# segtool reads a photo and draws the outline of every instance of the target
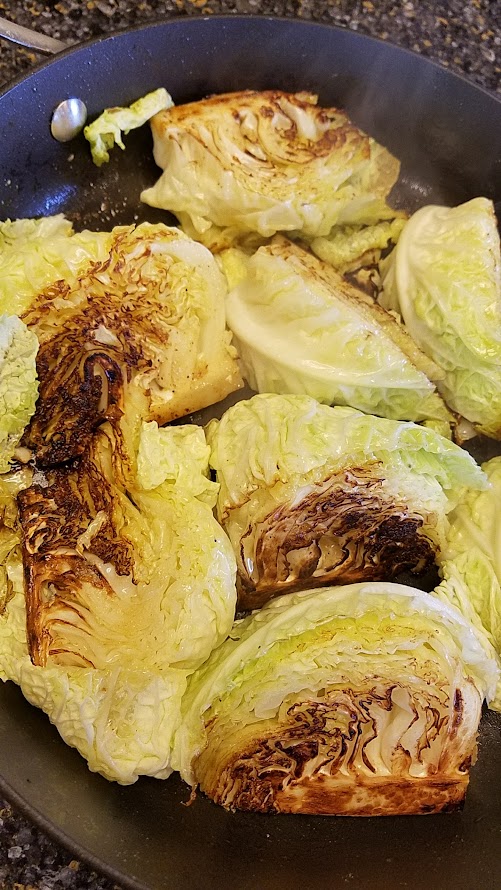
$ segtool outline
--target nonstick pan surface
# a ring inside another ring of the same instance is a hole
[[[126,137],[127,151],[114,150],[110,163],[97,170],[82,136],[65,146],[55,142],[48,131],[52,110],[64,97],[82,97],[92,117],[107,106],[126,104],[158,86],[165,86],[178,103],[218,92],[247,88],[317,91],[323,104],[344,106],[355,121],[402,160],[402,173],[395,200],[410,210],[429,202],[456,203],[481,194],[501,202],[501,100],[465,80],[409,52],[355,33],[302,21],[232,16],[172,20],[121,33],[67,51],[7,88],[0,96],[1,141],[0,215],[1,219],[66,213],[78,227],[104,228],[145,219],[172,222],[169,216],[139,204],[140,191],[159,175],[151,156],[151,138],[147,127]],[[126,887],[154,890],[272,890],[315,890],[356,886],[362,890],[431,890],[489,890],[498,887],[501,849],[501,719],[489,711],[482,721],[478,762],[473,769],[464,812],[439,816],[359,819],[228,813],[199,795],[188,807],[189,791],[176,776],[163,782],[145,778],[125,789],[90,773],[78,754],[66,746],[42,713],[30,707],[12,683],[0,685],[0,788],[3,794],[78,856]],[[497,454],[497,445],[477,443],[478,460]]]

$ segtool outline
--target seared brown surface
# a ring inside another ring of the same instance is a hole
[[[64,632],[67,624],[71,632],[72,623],[85,622],[86,603],[82,592],[88,584],[104,598],[113,597],[113,591],[101,573],[84,554],[83,537],[93,521],[99,521],[96,531],[86,545],[105,564],[112,565],[118,576],[134,575],[134,550],[123,528],[117,487],[111,474],[111,463],[107,464],[106,447],[101,444],[102,453],[98,455],[99,441],[94,441],[83,457],[70,465],[49,470],[38,483],[20,493],[18,501],[24,538],[23,551],[27,613],[27,627],[29,651],[33,663],[44,666],[51,659],[59,660],[63,654],[66,663],[93,666],[78,650],[78,645]],[[105,432],[100,432],[97,437],[106,442]]]
[[[474,692],[466,710],[461,692],[457,688],[452,703],[448,701],[449,688],[447,679],[421,693],[414,679],[407,684],[401,677],[398,683],[369,685],[364,689],[334,689],[315,699],[301,698],[289,707],[282,705],[279,717],[240,727],[236,721],[230,741],[227,726],[220,730],[217,715],[207,721],[208,743],[195,762],[195,773],[201,789],[216,802],[229,809],[273,813],[280,812],[359,816],[423,814],[454,810],[461,806],[467,789],[470,767],[476,756],[476,734],[481,705],[480,697],[472,683],[467,684]],[[412,716],[407,723],[393,723],[391,753],[383,741],[376,755],[371,745],[385,729],[381,714],[392,720],[404,695]],[[424,730],[412,754],[403,742],[407,728],[420,720]],[[436,745],[434,756],[428,759],[431,747]]]
[[[241,539],[238,582],[238,606],[243,610],[258,608],[277,595],[299,589],[331,583],[344,584],[365,580],[390,580],[403,571],[423,572],[434,563],[436,548],[423,529],[423,518],[387,494],[380,467],[375,464],[343,471],[311,489],[298,504],[281,506],[258,524],[252,557],[253,571],[251,576],[245,572],[246,561],[244,557],[247,537],[254,533],[252,528]]]

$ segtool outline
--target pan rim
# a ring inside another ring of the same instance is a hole
[[[283,16],[260,14],[199,14],[156,17],[147,22],[115,30],[69,45],[66,49],[40,61],[27,71],[16,76],[0,87],[0,100],[19,84],[24,83],[39,72],[54,65],[59,61],[88,48],[119,39],[127,35],[167,26],[180,24],[199,28],[201,23],[262,22],[269,22],[273,24],[292,24],[314,30],[327,30],[350,35],[354,40],[368,45],[388,47],[401,54],[403,58],[409,57],[422,63],[449,78],[455,79],[465,86],[480,92],[501,106],[501,95],[483,86],[467,75],[450,69],[441,63],[418,52],[381,37],[366,34],[349,27],[327,22],[319,22],[296,16]]]

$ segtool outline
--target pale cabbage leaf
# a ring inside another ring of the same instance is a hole
[[[271,245],[261,248],[245,262],[246,277],[242,278],[244,267],[237,268],[237,284],[229,293],[226,306],[227,320],[243,365],[244,375],[253,389],[259,392],[300,393],[309,395],[324,403],[347,405],[369,413],[396,419],[421,421],[429,419],[454,423],[454,418],[437,392],[434,380],[443,373],[427,359],[393,317],[347,281],[332,268],[296,245],[277,236]]]
[[[437,386],[450,408],[468,419],[479,431],[495,438],[501,438],[501,259],[499,235],[493,203],[480,196],[454,208],[435,206],[426,206],[417,211],[406,224],[393,251],[383,263],[383,291],[379,301],[386,309],[398,310],[408,331],[420,348],[443,370],[444,376]]]

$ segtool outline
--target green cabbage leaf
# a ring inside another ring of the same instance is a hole
[[[0,474],[8,472],[15,450],[30,419],[34,412],[38,391],[36,364],[38,345],[37,338],[17,316],[0,315]]]
[[[233,262],[229,274],[238,282],[227,297],[227,320],[242,362],[244,373],[251,387],[258,392],[294,393],[307,394],[324,403],[348,405],[371,414],[414,421],[435,420],[451,424],[454,419],[436,390],[433,379],[443,373],[419,351],[411,339],[393,317],[347,281],[330,266],[285,239],[277,237],[270,246],[262,247],[242,265]],[[244,265],[247,275],[242,280]]]
[[[109,161],[109,152],[116,143],[123,151],[125,147],[122,138],[122,132],[126,135],[132,130],[142,126],[156,114],[165,109],[170,108],[173,104],[172,98],[164,88],[160,88],[140,98],[127,107],[117,107],[105,109],[93,122],[84,128],[84,135],[90,145],[93,162],[98,166]]]
[[[219,485],[208,478],[210,449],[201,427],[186,424],[162,429],[155,421],[147,423],[143,423],[137,457],[137,481],[139,486],[146,491],[156,488],[166,481],[214,507],[216,503]]]
[[[310,244],[311,251],[322,260],[329,263],[342,274],[346,273],[363,265],[374,263],[380,259],[381,252],[395,245],[405,224],[405,220],[403,216],[390,220],[379,221],[370,226],[337,226],[332,229],[328,236],[313,239]]]
[[[422,207],[407,221],[395,248],[382,265],[383,289],[380,301],[384,307],[399,312],[406,328],[417,344],[444,372],[444,379],[437,385],[449,407],[470,421],[479,431],[495,438],[501,438],[501,262],[500,243],[495,212],[491,201],[480,197],[453,208],[430,206]]]

